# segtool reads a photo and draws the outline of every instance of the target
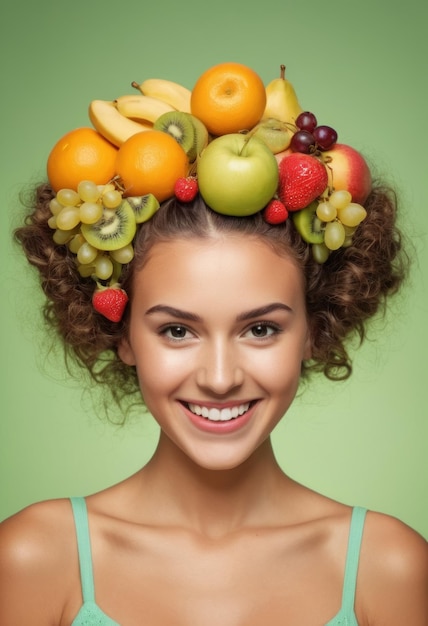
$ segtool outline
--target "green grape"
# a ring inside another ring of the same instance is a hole
[[[79,208],[72,206],[65,206],[60,213],[56,215],[56,223],[58,228],[62,230],[71,230],[75,228],[80,222],[80,217]]]
[[[62,210],[64,205],[63,205],[58,201],[56,197],[49,202],[49,207],[52,214],[52,215],[56,215]]]
[[[344,225],[344,226],[346,237],[352,236],[354,233],[356,229],[356,227],[352,227]]]
[[[56,215],[52,215],[48,220],[48,224],[50,228],[55,229],[57,228],[56,217]]]
[[[103,211],[103,206],[99,203],[86,201],[81,204],[79,211],[80,215],[80,219],[82,223],[89,224],[93,224],[97,222],[102,217]]]
[[[324,242],[326,246],[329,250],[337,250],[342,246],[346,236],[344,226],[338,221],[328,222],[325,228],[324,237]]]
[[[134,250],[132,244],[128,244],[128,245],[121,248],[117,250],[112,250],[110,253],[111,257],[116,261],[121,264],[127,264],[133,259],[134,255]]]
[[[53,235],[53,240],[57,245],[61,245],[66,244],[76,233],[74,232],[76,231],[62,230],[58,228]]]
[[[113,189],[107,191],[102,194],[102,201],[105,207],[109,209],[115,209],[121,204],[122,200],[122,195],[117,189]]]
[[[337,214],[337,210],[329,201],[324,201],[319,203],[316,210],[316,214],[319,219],[323,222],[328,222],[332,221],[336,218]]]
[[[97,277],[102,280],[106,280],[112,276],[113,270],[113,264],[110,258],[105,254],[100,254],[95,261],[95,272]]]
[[[95,271],[95,269],[93,265],[79,265],[78,267],[78,271],[81,276],[85,278],[89,277],[93,275]]]
[[[101,185],[97,185],[98,188],[101,194],[101,195],[110,190],[114,190],[115,188],[114,184],[112,183],[106,183],[108,184]]]
[[[71,189],[64,188],[59,190],[56,197],[59,203],[64,206],[75,206],[80,203],[80,198],[79,194],[75,191]]]
[[[84,235],[78,234],[73,236],[73,237],[68,243],[68,247],[71,252],[75,254],[77,254],[80,248],[85,242],[86,241],[83,236]]]
[[[355,203],[350,203],[345,207],[338,211],[338,216],[343,225],[351,227],[354,227],[360,224],[361,221],[366,217],[367,213],[365,209],[362,205]]]
[[[96,258],[98,254],[98,250],[89,244],[89,243],[85,241],[79,248],[77,252],[77,259],[80,264],[88,264],[92,263]]]
[[[346,236],[343,245],[342,243],[342,247],[346,248],[351,246],[353,242],[353,240],[352,236]]]
[[[79,183],[77,190],[80,197],[83,202],[97,202],[101,196],[101,192],[97,185],[92,181],[84,180]]]
[[[328,259],[330,252],[326,245],[322,243],[320,244],[312,244],[311,248],[313,257],[316,262],[321,264],[323,263]]]
[[[352,196],[350,192],[346,190],[339,190],[332,192],[328,200],[337,210],[341,209],[348,205],[352,200]]]

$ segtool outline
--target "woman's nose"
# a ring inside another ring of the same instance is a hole
[[[226,340],[220,339],[209,344],[201,351],[200,358],[197,369],[197,383],[200,387],[205,388],[218,395],[224,395],[243,384],[244,378],[244,371],[240,362],[239,351],[237,347],[232,345]]]

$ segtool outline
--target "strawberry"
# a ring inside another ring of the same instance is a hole
[[[315,199],[322,194],[328,185],[328,176],[326,167],[319,159],[313,156],[301,153],[293,153],[282,159],[279,165],[279,196],[289,211],[294,211],[302,209],[309,205]]]
[[[287,219],[289,214],[287,209],[281,201],[277,199],[272,199],[266,207],[263,212],[263,217],[265,221],[271,224],[278,224],[283,222]]]
[[[193,200],[197,194],[199,189],[197,179],[191,175],[187,177],[182,177],[177,180],[174,187],[174,191],[175,195],[180,201],[185,202],[189,202]]]
[[[113,322],[119,322],[121,319],[127,303],[128,301],[128,297],[125,291],[118,286],[108,287],[107,288],[98,286],[92,297],[92,303],[95,310],[108,319]]]

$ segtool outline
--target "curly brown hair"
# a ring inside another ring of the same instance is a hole
[[[366,335],[367,321],[384,308],[387,297],[398,290],[407,273],[408,258],[403,249],[402,236],[396,224],[397,202],[395,193],[387,187],[375,184],[365,204],[368,216],[357,229],[351,246],[332,253],[323,266],[314,261],[309,247],[302,239],[290,219],[280,225],[270,226],[259,213],[243,218],[220,215],[210,210],[199,196],[191,203],[182,204],[174,198],[166,201],[152,219],[141,226],[134,242],[135,258],[123,271],[120,283],[132,299],[133,275],[147,258],[148,252],[157,242],[180,238],[207,238],[214,232],[238,232],[265,240],[278,254],[290,256],[303,271],[306,289],[306,304],[312,341],[312,359],[302,365],[302,378],[314,371],[323,372],[330,380],[342,380],[351,376],[352,364],[347,347],[349,339],[357,337],[361,343]],[[110,322],[94,310],[91,301],[95,285],[93,279],[79,276],[74,255],[66,247],[54,244],[48,220],[51,215],[49,203],[54,195],[48,184],[41,184],[35,191],[31,211],[23,225],[15,230],[15,238],[21,244],[30,263],[38,269],[46,298],[44,317],[49,326],[54,328],[63,342],[67,360],[71,356],[90,373],[92,380],[105,385],[118,405],[123,407],[139,398],[139,388],[135,368],[125,365],[118,356],[117,347],[127,330],[128,315],[119,323]]]

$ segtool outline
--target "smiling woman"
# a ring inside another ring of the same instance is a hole
[[[229,469],[243,462],[266,440],[293,400],[300,378],[301,363],[310,357],[310,342],[306,317],[303,279],[300,270],[289,257],[280,257],[272,248],[250,236],[235,234],[231,237],[213,233],[209,239],[174,240],[155,244],[134,280],[128,337],[119,344],[119,355],[124,362],[136,368],[143,397],[151,413],[158,416],[162,431],[198,465],[212,469]],[[206,434],[235,434],[235,447],[230,438],[213,441]],[[233,407],[239,415],[232,415]]]
[[[51,236],[44,217],[52,194],[42,187],[31,221],[16,233],[32,262],[39,267],[48,301],[47,313],[76,355],[119,400],[136,389],[161,428],[159,442],[151,459],[138,473],[118,485],[81,499],[50,501],[31,506],[5,522],[1,531],[3,584],[0,617],[7,624],[117,624],[133,626],[145,621],[156,626],[168,623],[240,626],[325,624],[329,626],[410,623],[425,626],[428,613],[426,590],[428,575],[427,545],[421,536],[396,519],[330,500],[291,480],[277,464],[271,442],[271,432],[291,405],[302,377],[318,370],[337,380],[352,372],[346,343],[357,333],[363,338],[366,324],[388,295],[396,291],[405,273],[392,196],[382,188],[374,188],[366,204],[368,216],[351,246],[321,267],[291,222],[270,226],[259,213],[246,217],[230,217],[213,212],[199,197],[188,203],[168,199],[136,235],[134,260],[124,270],[121,283],[130,300],[120,323],[111,322],[92,309],[89,282],[78,277],[69,249],[49,243]],[[383,237],[371,244],[382,224]],[[301,602],[302,588],[312,602]],[[75,517],[77,544],[72,540]]]
[[[117,177],[99,186],[93,181],[80,181],[75,188],[57,191],[47,182],[36,188],[27,219],[15,234],[30,263],[38,269],[46,300],[44,316],[65,347],[103,391],[106,405],[113,399],[122,408],[124,422],[128,403],[145,405],[159,425],[159,441],[149,461],[131,477],[96,494],[35,503],[6,520],[0,530],[0,623],[9,626],[115,626],[194,626],[316,626],[426,626],[428,622],[428,549],[425,539],[398,519],[332,500],[291,479],[277,463],[271,440],[272,432],[293,402],[300,384],[318,372],[335,381],[351,376],[354,339],[364,340],[367,324],[399,289],[407,273],[407,259],[396,224],[397,208],[394,192],[355,169],[355,157],[346,160],[344,183],[314,137],[313,151],[276,154],[250,131],[234,137],[229,133],[208,140],[208,131],[202,134],[205,151],[190,164],[194,141],[188,153],[169,136],[185,170],[169,178],[167,198],[154,194],[167,162],[157,161],[155,179],[147,178],[146,196],[130,196],[139,175],[136,168],[128,181]],[[283,75],[275,84],[276,97],[265,104],[281,126],[285,112],[300,107]],[[203,122],[190,113],[182,113],[192,134]],[[302,129],[298,114],[285,127],[295,137]],[[134,152],[123,142],[132,167],[138,166],[140,151]],[[207,159],[225,142],[234,149],[217,153],[206,170]],[[154,155],[148,130],[136,143],[151,145],[147,154]],[[329,179],[330,170],[345,188],[335,189]],[[247,168],[253,150],[262,157]],[[340,237],[326,237],[331,228]]]

